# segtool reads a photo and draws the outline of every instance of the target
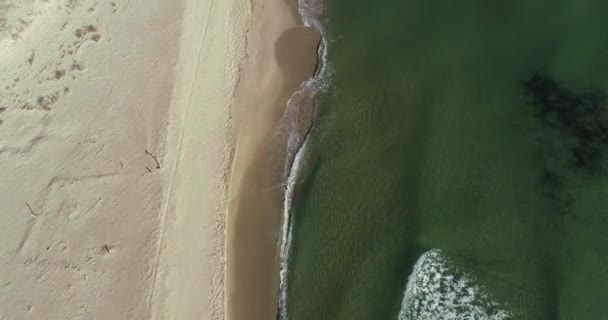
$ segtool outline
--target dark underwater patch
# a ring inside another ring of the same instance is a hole
[[[608,113],[606,107],[606,97],[601,91],[597,90],[582,91],[578,92],[571,90],[545,75],[538,74],[524,82],[524,87],[532,99],[532,104],[536,109],[537,115],[548,132],[548,142],[554,145],[552,151],[567,161],[570,166],[579,169],[584,169],[591,173],[599,169],[601,160],[608,142]]]
[[[595,176],[601,174],[601,166],[608,143],[608,110],[606,106],[606,96],[599,90],[573,90],[544,74],[536,74],[522,83],[526,93],[530,98],[530,105],[535,108],[535,116],[539,119],[542,129],[539,146],[543,169],[540,178],[540,184],[543,191],[550,200],[555,203],[562,214],[572,214],[571,209],[573,201],[572,196],[565,191],[564,185],[572,175],[582,175]]]

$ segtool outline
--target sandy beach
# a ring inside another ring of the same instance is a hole
[[[276,317],[278,293],[278,252],[282,195],[280,186],[284,165],[285,136],[279,125],[288,99],[314,71],[317,34],[301,26],[294,1],[188,0],[168,2],[159,0],[137,1],[51,0],[0,1],[0,160],[3,164],[0,175],[0,319],[271,319]]]

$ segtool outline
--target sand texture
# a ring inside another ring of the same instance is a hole
[[[244,55],[246,1],[121,1],[0,1],[0,156],[2,163],[0,186],[1,211],[0,218],[0,319],[223,319],[224,237],[225,207],[232,146],[230,135],[230,107],[238,77],[239,55]]]
[[[145,298],[151,293],[163,191],[166,178],[164,139],[177,59],[182,3],[156,0],[140,1],[96,1],[88,0],[0,1],[0,204],[0,319],[147,319],[151,316]]]

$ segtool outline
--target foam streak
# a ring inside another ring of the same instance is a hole
[[[298,91],[294,93],[287,103],[286,111],[282,121],[287,134],[286,157],[283,179],[285,184],[283,207],[283,221],[281,233],[280,254],[280,285],[278,319],[287,320],[287,285],[289,253],[291,247],[293,223],[290,212],[295,189],[295,183],[298,178],[302,165],[306,149],[308,133],[300,134],[298,116],[302,101],[327,89],[328,85],[329,69],[327,62],[327,41],[322,19],[324,8],[323,0],[298,0],[298,11],[305,26],[315,29],[321,36],[321,43],[318,50],[318,68],[314,76],[303,83]]]

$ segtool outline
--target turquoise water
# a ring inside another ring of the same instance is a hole
[[[311,134],[292,209],[293,225],[287,297],[289,320],[340,319],[397,319],[403,308],[405,287],[417,261],[429,250],[437,249],[480,288],[515,319],[608,319],[604,301],[608,294],[608,138],[608,2],[600,0],[522,1],[475,0],[463,1],[383,0],[328,0],[327,9],[328,64],[333,70],[329,89],[319,95],[317,119]]]

